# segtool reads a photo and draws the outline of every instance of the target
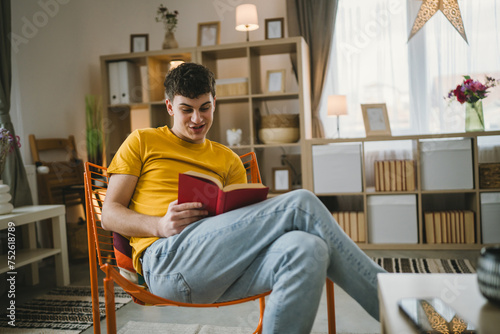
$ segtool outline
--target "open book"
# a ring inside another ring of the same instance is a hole
[[[269,188],[260,183],[234,184],[224,187],[219,180],[212,176],[197,172],[191,171],[179,174],[178,197],[178,203],[195,202],[199,202],[203,203],[210,216],[217,215],[235,209],[262,201],[266,199],[268,194]]]

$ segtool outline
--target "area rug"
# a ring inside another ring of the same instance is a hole
[[[60,287],[52,290],[46,294],[41,296],[21,305],[16,305],[15,316],[15,328],[7,324],[10,320],[5,313],[0,317],[0,333],[11,333],[18,334],[22,333],[73,334],[79,333],[92,326],[92,311],[91,292],[90,287]],[[131,297],[120,288],[115,287],[115,297],[116,309],[119,309],[132,300]],[[99,292],[100,308],[100,313],[101,319],[105,317],[104,302],[104,292],[102,287]]]
[[[420,258],[372,258],[375,262],[391,273],[474,273],[476,272],[474,267],[468,259],[442,259]]]

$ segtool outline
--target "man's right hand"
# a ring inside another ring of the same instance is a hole
[[[177,200],[174,201],[170,203],[166,214],[160,219],[160,223],[158,229],[160,237],[167,237],[178,234],[189,225],[207,216],[209,211],[203,209],[203,204],[198,202],[194,202],[179,204]]]

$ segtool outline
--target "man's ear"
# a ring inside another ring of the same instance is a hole
[[[171,117],[172,116],[174,115],[173,109],[173,106],[170,100],[168,99],[166,99],[165,102],[167,110],[167,111]]]

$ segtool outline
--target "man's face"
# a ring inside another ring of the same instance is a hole
[[[192,99],[179,95],[174,96],[173,101],[167,99],[166,102],[168,112],[174,119],[174,123],[171,129],[176,136],[188,142],[198,144],[203,143],[208,132],[213,122],[213,115],[215,108],[215,99],[210,92],[206,94],[201,95],[194,99]]]

